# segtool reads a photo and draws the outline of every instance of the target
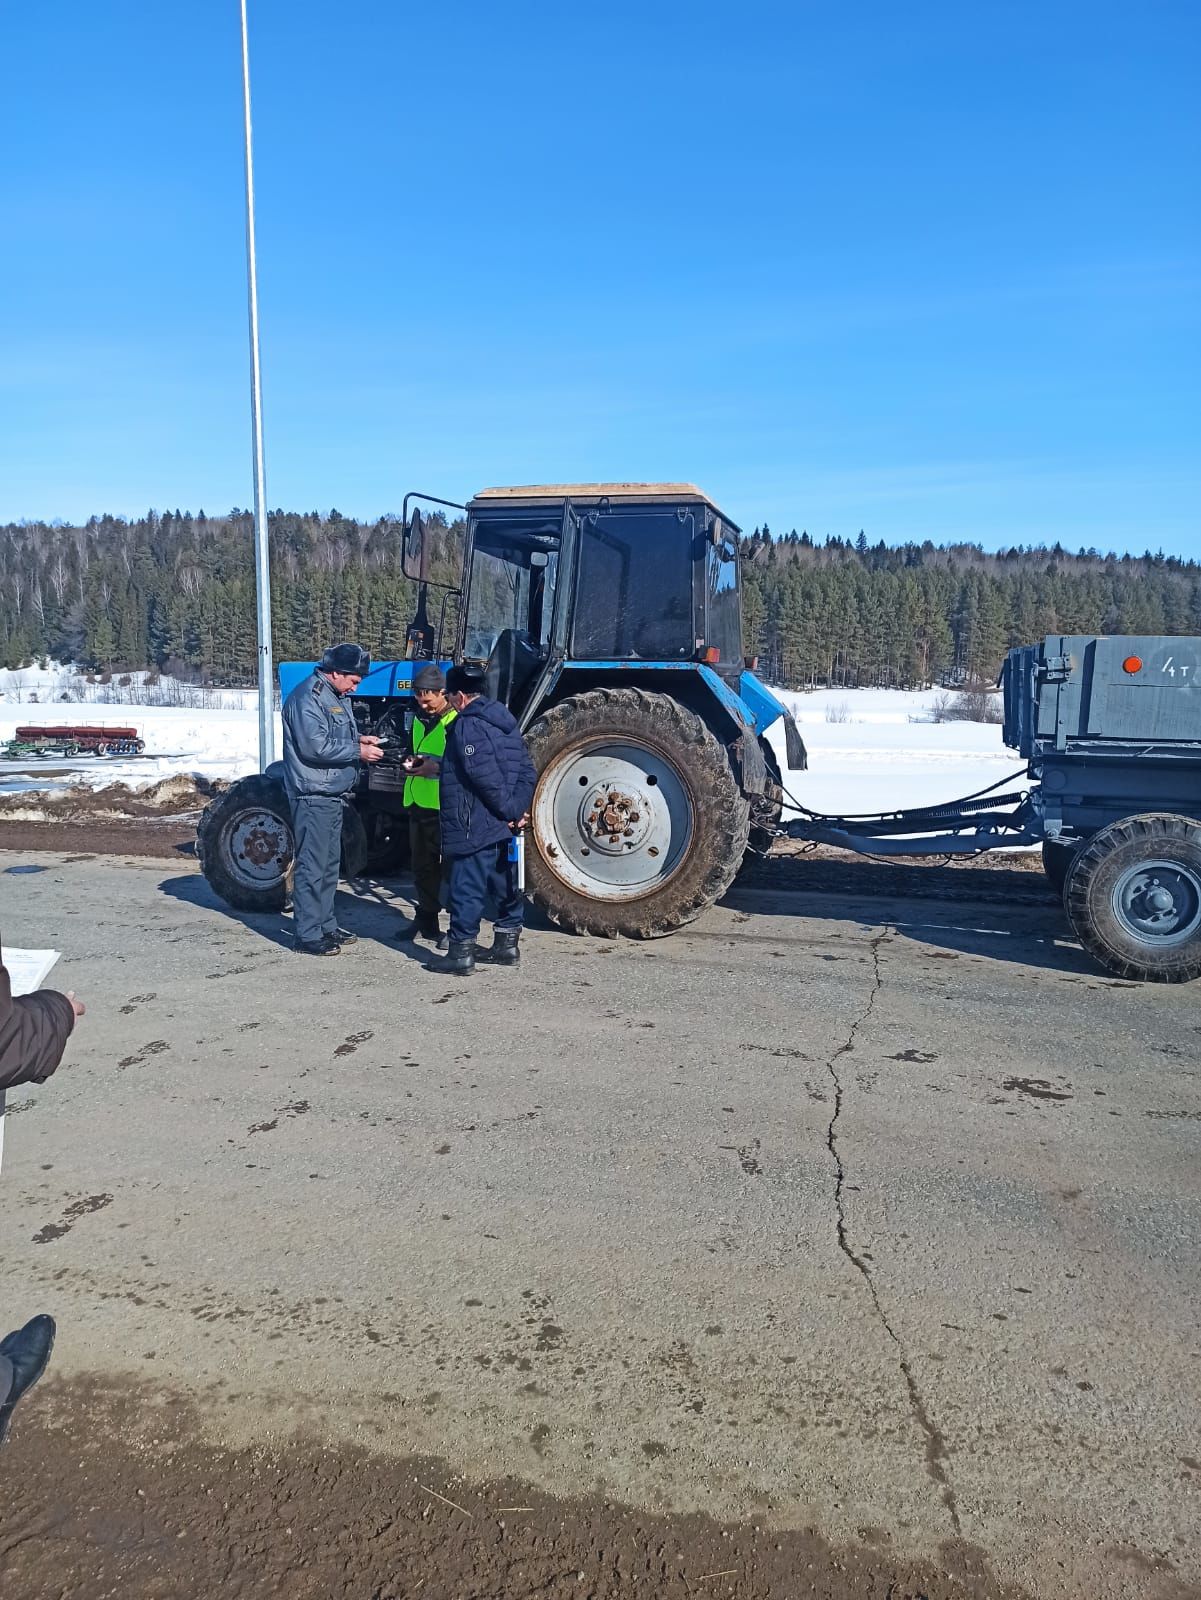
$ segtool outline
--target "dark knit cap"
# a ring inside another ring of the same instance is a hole
[[[486,668],[481,664],[474,661],[452,666],[447,676],[447,688],[452,693],[464,693],[471,696],[484,694],[486,682]]]
[[[443,691],[446,687],[446,678],[436,663],[428,663],[421,666],[416,672],[412,681],[412,690],[437,691]]]
[[[365,677],[370,669],[370,658],[367,652],[356,643],[347,642],[335,645],[326,649],[319,664],[321,671]]]

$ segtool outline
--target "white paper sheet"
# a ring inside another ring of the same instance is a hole
[[[45,980],[59,958],[60,953],[53,950],[16,949],[9,947],[0,951],[4,965],[9,973],[13,997],[29,994],[37,990]],[[5,1092],[0,1088],[0,1171],[3,1165],[5,1120]]]
[[[15,949],[8,947],[1,950],[0,955],[9,973],[13,997],[31,994],[40,987],[60,957],[60,952],[51,950]]]

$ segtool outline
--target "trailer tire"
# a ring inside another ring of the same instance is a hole
[[[652,938],[668,934],[692,921],[726,892],[744,858],[750,826],[750,807],[738,784],[726,749],[701,717],[668,695],[639,688],[605,689],[583,692],[550,708],[529,728],[528,743],[539,777],[532,808],[531,848],[527,849],[527,884],[533,899],[555,925],[570,931],[606,937]],[[593,822],[596,795],[608,795],[616,832]]]
[[[1085,948],[1108,971],[1126,979],[1150,982],[1186,982],[1201,976],[1201,823],[1189,817],[1166,813],[1148,813],[1119,820],[1098,832],[1081,848],[1068,876],[1064,900],[1071,925]]]
[[[287,896],[293,849],[290,808],[283,785],[276,779],[259,774],[238,781],[205,808],[197,828],[197,852],[205,877],[217,895],[233,909],[260,912],[282,910]]]

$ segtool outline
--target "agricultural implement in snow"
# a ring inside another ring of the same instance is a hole
[[[102,757],[140,755],[144,752],[145,745],[136,728],[87,725],[51,725],[43,726],[25,725],[17,728],[13,739],[7,748],[7,753],[18,757],[51,755],[68,756],[90,754]]]
[[[416,502],[450,505],[419,494],[405,497],[404,570],[419,586],[406,660],[376,664],[352,704],[361,729],[402,740],[412,714],[410,688],[413,659],[476,660],[487,663],[489,693],[514,711],[539,771],[527,861],[530,895],[553,922],[569,930],[606,936],[654,937],[683,927],[726,892],[748,851],[765,852],[783,834],[875,855],[976,854],[1002,845],[1040,845],[1078,937],[1109,970],[1137,978],[1176,981],[1201,975],[1201,692],[1195,684],[1201,640],[1056,638],[1010,654],[1005,668],[1006,742],[1022,754],[1031,783],[1004,795],[873,817],[819,817],[787,794],[783,771],[803,771],[807,757],[796,723],[743,656],[737,527],[692,485],[599,484],[484,490],[468,504],[462,547],[436,550]],[[241,910],[282,907],[292,850],[289,810],[279,764],[235,785],[207,809],[197,834],[205,874],[221,897]],[[348,875],[402,865],[402,771],[387,761],[362,773],[348,809],[343,866]],[[312,663],[284,663],[278,671],[284,697],[312,670]],[[444,590],[436,624],[430,622],[429,589]],[[797,814],[781,822],[786,798]]]

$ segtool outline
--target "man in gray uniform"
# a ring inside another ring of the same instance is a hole
[[[314,955],[337,955],[342,944],[353,942],[356,936],[337,926],[334,903],[339,875],[344,797],[355,785],[360,762],[374,763],[382,758],[379,737],[359,734],[347,696],[354,693],[371,666],[367,653],[357,644],[345,643],[327,648],[316,670],[290,693],[283,707],[285,784],[291,804],[294,840],[293,908],[296,952]]]

